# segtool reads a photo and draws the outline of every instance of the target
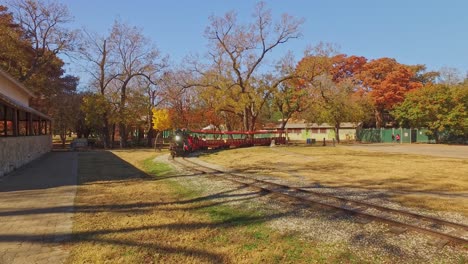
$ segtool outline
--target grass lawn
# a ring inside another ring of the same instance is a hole
[[[305,185],[318,185],[336,187],[354,187],[374,190],[379,189],[388,190],[389,199],[406,205],[437,210],[458,212],[468,216],[468,160],[464,159],[445,158],[417,155],[412,155],[357,151],[339,147],[309,147],[294,146],[273,148],[262,147],[235,149],[205,155],[200,158],[206,161],[219,164],[225,167],[242,171],[276,176],[292,181],[298,181]]]
[[[259,211],[234,208],[216,202],[216,199],[201,198],[197,190],[180,183],[190,176],[175,174],[171,167],[166,164],[152,161],[155,157],[164,153],[147,150],[128,150],[108,152],[79,152],[79,185],[75,202],[74,233],[69,263],[362,263],[364,262],[346,247],[322,243],[312,243],[301,239],[294,234],[282,234],[267,226],[268,218]]]

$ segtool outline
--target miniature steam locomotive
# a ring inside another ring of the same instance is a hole
[[[179,157],[185,157],[190,153],[197,150],[218,149],[240,147],[247,147],[257,145],[267,146],[273,144],[285,144],[286,141],[282,131],[250,131],[246,132],[226,131],[222,132],[218,131],[196,131],[176,130],[172,138],[169,149],[172,158]]]

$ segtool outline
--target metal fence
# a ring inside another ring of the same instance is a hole
[[[398,128],[382,128],[378,129],[374,128],[368,129],[356,129],[356,138],[358,141],[372,143],[417,143],[415,142],[424,143],[435,143],[435,140],[430,138],[427,134],[428,129],[420,129]],[[401,138],[398,140],[396,139]]]

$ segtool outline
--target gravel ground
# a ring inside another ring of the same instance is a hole
[[[407,232],[400,234],[390,233],[388,225],[376,222],[360,223],[359,218],[348,215],[332,210],[310,206],[284,199],[273,194],[263,194],[254,189],[245,188],[226,180],[214,180],[211,176],[202,175],[195,177],[181,178],[177,177],[173,179],[183,185],[201,192],[203,196],[213,198],[217,202],[240,208],[247,208],[262,212],[269,226],[285,234],[295,234],[321,248],[324,259],[332,255],[339,249],[347,249],[363,259],[373,263],[468,263],[468,251],[466,247],[449,245],[442,247],[437,246],[437,240],[432,237],[414,232]],[[366,193],[355,188],[323,188],[319,186],[314,190],[365,201],[400,209],[400,205],[387,201],[383,195],[376,191]],[[462,215],[444,213],[444,218],[466,224],[467,220]],[[183,174],[188,172],[169,160],[167,156],[158,157],[158,162],[168,162]],[[213,168],[223,170],[220,166],[205,163],[195,158],[190,159]],[[442,216],[432,212],[422,212],[429,215]],[[265,179],[270,177],[260,176]]]

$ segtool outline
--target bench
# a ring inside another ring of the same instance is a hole
[[[89,145],[88,142],[89,141],[85,138],[76,138],[75,140],[74,138],[70,145],[71,146],[71,150],[74,151],[82,149],[87,149]]]

